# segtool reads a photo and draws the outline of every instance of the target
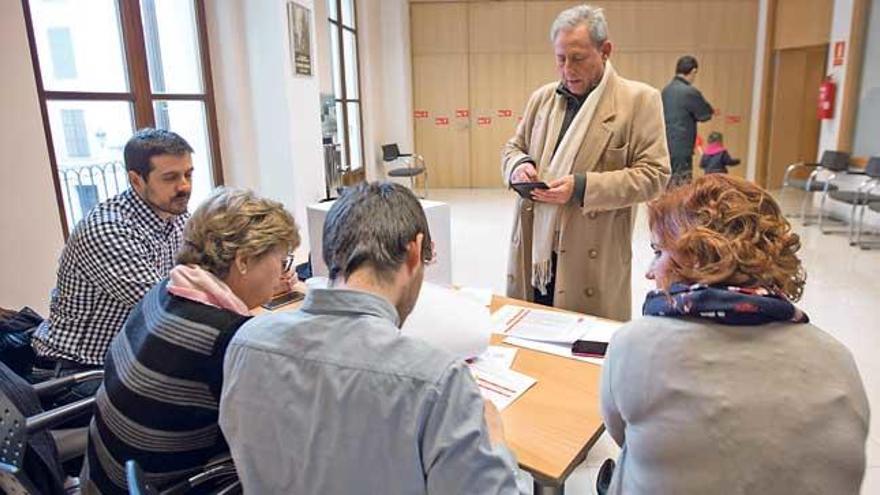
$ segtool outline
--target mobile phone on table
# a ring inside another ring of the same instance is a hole
[[[608,347],[608,343],[595,341],[583,340],[576,340],[572,345],[572,354],[577,356],[588,357],[596,357],[600,358],[605,356]]]
[[[295,291],[291,291],[286,293],[280,294],[275,296],[267,302],[261,305],[264,308],[268,310],[273,310],[291,303],[302,300],[305,296],[303,293]]]
[[[537,189],[549,189],[549,186],[544,182],[520,182],[518,183],[511,183],[511,187],[524,199],[532,199],[530,194],[532,190]]]

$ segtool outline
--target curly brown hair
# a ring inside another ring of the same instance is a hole
[[[185,226],[184,243],[177,255],[177,263],[198,265],[222,279],[227,275],[238,252],[249,258],[258,258],[278,247],[291,251],[297,248],[300,242],[298,228],[292,215],[278,202],[259,197],[249,190],[218,187],[195,211]]]
[[[661,248],[669,252],[671,260],[668,279],[676,279],[687,283],[718,284],[769,288],[796,302],[801,298],[805,281],[805,274],[800,260],[796,254],[800,248],[800,239],[782,214],[779,206],[767,191],[752,183],[740,178],[724,174],[708,174],[697,179],[691,183],[671,190],[648,204],[649,226]]]

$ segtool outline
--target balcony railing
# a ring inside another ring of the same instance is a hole
[[[69,164],[62,164],[60,168],[60,178],[64,199],[66,213],[72,227],[84,218],[95,205],[121,192],[128,188],[128,180],[124,164],[120,161],[110,161],[101,163]]]

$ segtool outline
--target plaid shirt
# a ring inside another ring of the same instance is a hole
[[[87,217],[78,223],[63,250],[57,275],[57,285],[52,294],[49,317],[38,327],[31,344],[39,356],[61,358],[88,365],[103,365],[106,352],[112,339],[122,327],[132,308],[152,286],[168,276],[183,238],[183,228],[189,213],[162,220],[131,188],[94,208]]]

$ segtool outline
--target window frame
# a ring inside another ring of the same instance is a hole
[[[345,143],[343,143],[344,161],[348,166],[348,173],[360,172],[366,169],[366,155],[364,147],[363,106],[363,96],[361,84],[360,49],[360,43],[357,26],[359,19],[358,15],[357,0],[351,0],[353,21],[351,27],[344,25],[342,19],[343,15],[342,4],[343,0],[327,0],[334,2],[336,6],[336,20],[331,17],[329,7],[327,20],[330,24],[330,29],[336,31],[338,43],[339,74],[341,95],[334,95],[334,102],[342,108],[342,115],[338,115],[337,128],[344,127]],[[348,98],[348,90],[346,85],[345,58],[345,30],[352,34],[356,43],[355,58],[357,73],[357,98]],[[351,155],[351,136],[349,130],[349,114],[348,103],[355,103],[358,108],[358,123],[361,163],[358,169],[352,168]],[[330,41],[330,50],[337,50],[333,45],[331,36]],[[338,75],[331,73],[334,78]]]
[[[151,88],[141,5],[141,0],[115,0],[119,15],[121,39],[129,85],[128,92],[47,91],[44,86],[29,0],[21,0],[39,103],[48,150],[50,167],[64,240],[69,237],[70,229],[66,216],[57,160],[48,109],[48,100],[128,102],[131,106],[134,128],[155,127],[154,101],[196,101],[204,104],[207,136],[209,143],[213,184],[215,187],[224,183],[219,142],[219,134],[207,31],[207,25],[204,0],[193,0],[200,58],[203,93],[153,93]]]

